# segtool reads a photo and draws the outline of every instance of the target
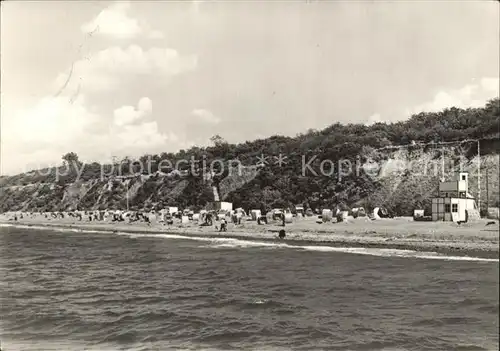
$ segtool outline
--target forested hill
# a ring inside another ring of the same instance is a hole
[[[443,157],[456,163],[462,157],[467,160],[464,167],[471,172],[471,191],[477,191],[476,163],[477,143],[480,139],[482,174],[488,174],[489,184],[488,194],[481,193],[482,199],[490,198],[490,206],[498,201],[498,161],[500,114],[500,101],[497,97],[481,108],[460,109],[452,108],[435,113],[424,112],[411,116],[408,120],[392,124],[378,123],[369,126],[358,124],[334,124],[322,130],[311,130],[295,137],[276,136],[237,144],[228,144],[219,135],[212,138],[213,146],[157,155],[145,155],[139,159],[143,165],[152,160],[142,172],[138,163],[126,158],[118,165],[82,164],[73,152],[64,156],[65,163],[84,166],[79,177],[76,170],[64,176],[56,176],[64,167],[49,169],[0,178],[0,211],[25,210],[114,209],[125,208],[127,195],[131,209],[149,209],[172,205],[201,208],[214,199],[214,187],[223,200],[233,202],[236,207],[265,209],[302,204],[315,208],[362,205],[368,208],[383,204],[396,214],[409,215],[414,207],[426,207],[437,186],[440,175],[435,173],[417,174],[415,167],[421,170],[435,163],[439,174]],[[393,160],[411,162],[412,169],[389,171]],[[216,159],[214,171],[223,170],[222,174],[211,177],[202,171],[203,164],[209,166]],[[176,171],[167,166],[190,158],[200,161],[195,167],[182,162]],[[338,166],[341,160],[346,164],[350,162],[355,170],[349,175]],[[376,173],[366,167],[367,163],[381,166]],[[240,171],[229,166],[239,160],[243,166]],[[103,172],[108,175],[112,171],[121,178],[102,177]],[[473,141],[445,144],[441,143],[465,140]],[[447,173],[452,170],[447,162]]]

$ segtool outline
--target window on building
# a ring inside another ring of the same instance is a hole
[[[458,204],[452,204],[452,212],[458,212]]]
[[[465,181],[466,180],[466,176],[464,175],[462,175],[462,180]]]
[[[445,204],[445,211],[446,213],[450,213],[450,204]]]

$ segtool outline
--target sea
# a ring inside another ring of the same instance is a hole
[[[0,338],[2,351],[99,350],[351,350],[499,350],[499,259],[406,250],[295,245],[290,241],[258,241],[163,234],[156,235],[43,228],[2,225],[0,229]]]

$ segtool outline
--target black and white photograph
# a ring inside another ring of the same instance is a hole
[[[352,0],[142,0],[116,1],[56,0],[7,0],[1,2],[0,85],[0,351],[469,351],[499,351],[500,1]]]

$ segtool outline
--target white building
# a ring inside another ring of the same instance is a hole
[[[215,201],[206,206],[208,209],[218,211],[232,211],[233,209],[233,203],[229,202],[217,201]]]
[[[303,205],[296,205],[295,208],[296,213],[299,215],[304,215],[304,209]]]
[[[165,211],[172,215],[173,214],[177,213],[179,211],[178,207],[174,206],[170,206],[165,208]]]
[[[459,172],[451,181],[440,181],[438,197],[432,198],[432,221],[442,221],[465,222],[474,216],[474,218],[478,216],[478,212],[475,200],[468,192],[468,173],[464,172]]]

